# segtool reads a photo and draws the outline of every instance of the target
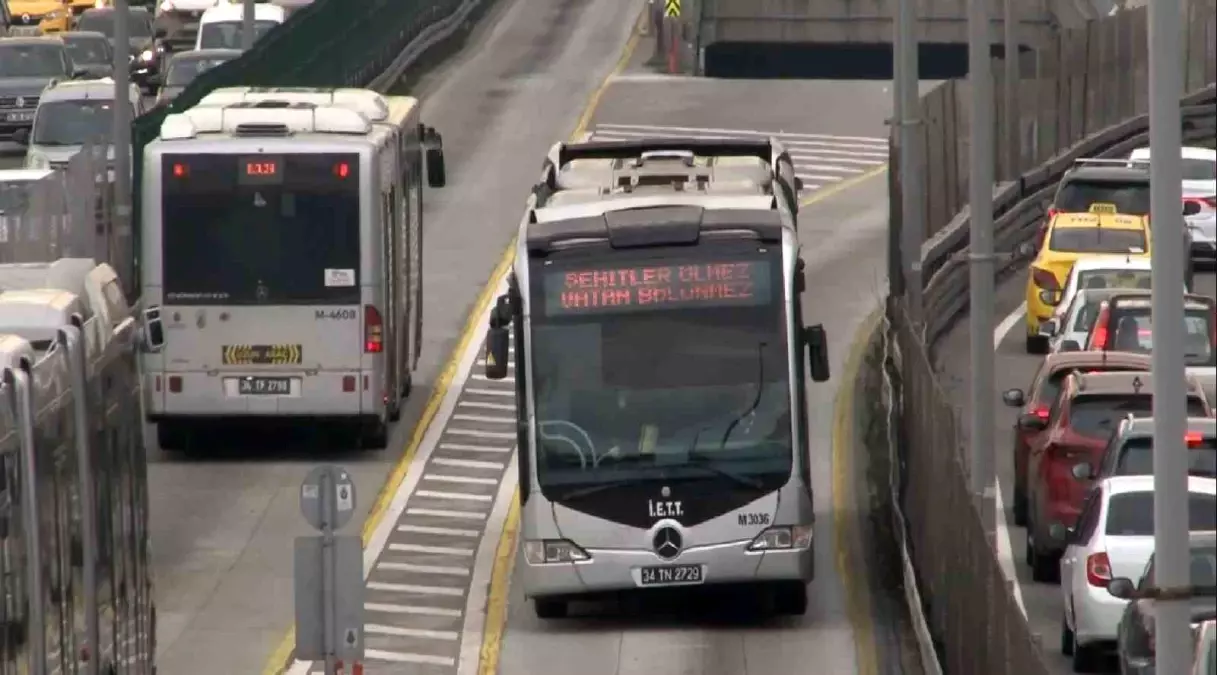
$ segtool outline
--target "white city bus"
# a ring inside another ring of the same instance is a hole
[[[298,98],[323,92],[229,90],[183,113],[169,116],[144,154],[143,299],[159,309],[167,340],[163,352],[144,357],[152,401],[149,410],[163,448],[186,445],[194,422],[237,419],[307,418],[311,421],[356,422],[364,446],[381,448],[409,390],[421,343],[422,235],[421,200],[424,153],[432,187],[444,184],[441,140],[435,131],[420,124],[418,100],[359,90],[333,90],[322,104]]]
[[[504,379],[514,364],[519,436],[522,590],[541,618],[564,617],[571,598],[630,590],[711,585],[761,586],[778,613],[804,614],[808,583],[814,577],[814,517],[807,405],[808,379],[819,383],[830,377],[824,328],[802,324],[804,280],[796,229],[798,184],[789,158],[776,141],[656,140],[558,145],[552,150],[521,225],[509,289],[492,312],[485,363],[488,379]]]

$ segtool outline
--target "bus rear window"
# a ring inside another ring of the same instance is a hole
[[[162,168],[162,264],[166,304],[284,305],[358,304],[360,300],[360,214],[358,154],[261,155],[193,154],[164,156]]]

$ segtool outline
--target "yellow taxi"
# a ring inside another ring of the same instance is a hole
[[[1114,204],[1093,203],[1087,213],[1060,213],[1055,215],[1050,222],[1042,244],[1030,266],[1026,287],[1026,348],[1029,353],[1044,353],[1048,348],[1047,338],[1040,335],[1040,324],[1051,317],[1073,266],[1082,257],[1122,254],[1131,258],[1149,260],[1151,240],[1148,218],[1144,217],[1117,213]]]
[[[14,21],[14,27],[9,34],[25,36],[40,34],[51,34],[70,30],[71,16],[69,7],[62,0],[8,0],[9,8]]]

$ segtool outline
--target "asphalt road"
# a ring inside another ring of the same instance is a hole
[[[890,108],[887,83],[714,80],[652,75],[643,64],[654,52],[651,44],[643,40],[624,72],[614,77],[599,103],[589,128],[595,139],[668,135],[778,135],[786,143],[807,186],[799,227],[809,286],[805,310],[806,322],[823,322],[829,334],[832,363],[838,376],[859,325],[885,294],[884,249],[886,218],[886,183],[880,172],[886,152],[884,118]],[[576,618],[542,622],[516,587],[508,599],[508,619],[502,650],[495,650],[501,675],[557,675],[569,673],[574,662],[585,675],[751,675],[789,673],[833,675],[860,672],[854,640],[873,626],[853,624],[845,609],[848,586],[866,581],[837,566],[832,506],[834,469],[831,446],[832,409],[838,381],[809,387],[812,437],[812,472],[817,505],[817,577],[810,587],[809,611],[802,617],[767,621],[741,615],[739,604],[692,600],[682,607],[589,605],[575,608]],[[854,620],[866,623],[876,619],[866,615]]]
[[[1063,611],[1059,585],[1032,582],[1029,569],[1022,560],[1025,541],[1024,529],[1013,525],[1013,515],[1009,510],[1013,493],[1013,454],[1012,439],[1017,410],[1002,405],[999,394],[1006,389],[1028,387],[1040,357],[1025,354],[1023,324],[1020,319],[1005,336],[996,336],[995,389],[990,403],[995,408],[995,430],[994,443],[997,473],[1005,508],[1004,519],[999,518],[999,529],[1006,528],[1004,537],[999,531],[998,544],[1007,574],[1016,576],[1016,587],[1022,596],[1031,630],[1041,636],[1047,662],[1051,664],[1054,673],[1072,673],[1069,661],[1059,652],[1061,618]],[[968,324],[966,315],[938,347],[938,354],[950,354],[951,358],[939,366],[944,385],[959,412],[962,430],[967,435],[971,401],[967,371],[970,355]],[[995,323],[1000,323],[1020,306],[1024,299],[1025,273],[1018,273],[998,286]],[[1217,278],[1211,273],[1200,273],[1196,279],[1196,292],[1217,298]],[[1114,661],[1108,665],[1115,671]]]

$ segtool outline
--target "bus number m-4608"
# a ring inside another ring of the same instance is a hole
[[[356,320],[358,312],[354,309],[332,309],[330,310],[316,310],[314,316],[315,320]]]

